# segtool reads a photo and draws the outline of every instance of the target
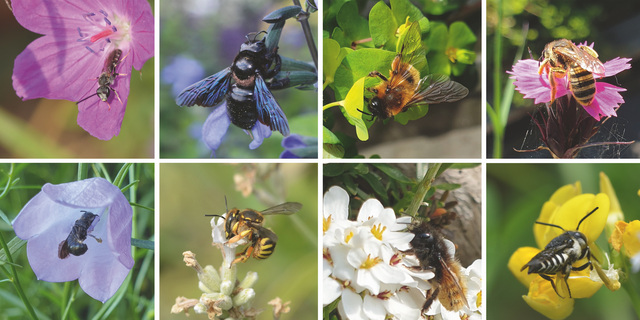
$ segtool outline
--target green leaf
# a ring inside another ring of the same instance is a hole
[[[434,185],[435,188],[441,190],[454,190],[460,188],[461,186],[460,184],[450,183],[442,183],[444,184],[440,184]]]
[[[355,1],[351,1],[344,4],[340,9],[336,17],[338,25],[342,31],[341,38],[336,37],[332,37],[340,43],[341,47],[351,47],[353,41],[365,39],[370,37],[368,24],[367,20],[359,15],[357,4]]]
[[[372,167],[373,166],[381,171],[386,174],[389,178],[400,182],[407,183],[412,183],[413,181],[404,175],[397,167],[389,165],[390,164],[380,163],[372,163]]]
[[[373,42],[376,47],[383,47],[388,50],[393,50],[397,39],[395,35],[398,27],[398,23],[395,19],[391,10],[384,2],[380,1],[374,5],[369,14],[369,30],[372,36]]]
[[[323,143],[326,144],[339,144],[341,143],[337,136],[327,128],[323,126]]]
[[[12,238],[7,244],[7,246],[12,257],[13,256],[14,256],[16,252],[20,250],[27,242],[26,240],[23,240],[17,237]],[[0,265],[4,265],[4,264],[8,263],[7,258],[6,252],[4,250],[0,250]]]
[[[412,107],[411,107],[406,111],[398,114],[394,116],[394,120],[399,123],[405,125],[411,120],[415,120],[419,119],[423,117],[428,113],[429,107],[428,105],[417,105]]]
[[[450,75],[452,71],[452,67],[450,62],[447,56],[441,51],[432,51],[427,54],[427,58],[429,61],[430,70],[432,74]],[[462,65],[465,66],[467,65]]]
[[[430,25],[429,20],[424,16],[420,10],[416,7],[408,0],[390,0],[391,9],[396,21],[400,23],[404,23],[408,17],[410,22],[418,22],[422,34],[423,34],[429,31]]]
[[[447,45],[448,47],[459,48],[468,48],[473,45],[478,40],[467,24],[461,21],[456,21],[450,25],[449,30],[449,37]]]
[[[367,48],[357,50],[347,55],[342,61],[335,74],[335,81],[333,86],[335,89],[336,100],[344,100],[346,96],[356,81],[364,77],[367,77],[370,72],[376,70],[384,74],[390,69],[392,62],[396,55],[395,52],[377,49],[372,49]]]
[[[374,192],[380,196],[381,197],[383,202],[388,202],[388,199],[387,190],[382,183],[380,177],[377,176],[370,172],[369,173],[362,175],[362,178],[370,185]]]
[[[323,166],[323,175],[329,177],[335,177],[343,174],[348,171],[352,170],[355,165],[351,163],[330,163]]]
[[[324,39],[323,52],[323,63],[324,83],[324,87],[334,82],[335,73],[340,64],[345,56],[352,50],[345,48],[341,48],[338,42],[332,39]]]
[[[438,22],[431,22],[431,28],[429,36],[426,41],[429,52],[435,51],[439,51],[443,52],[446,50],[449,39],[449,36],[447,27],[444,23]]]
[[[455,163],[451,165],[450,169],[461,169],[474,168],[480,165],[479,163]]]
[[[326,159],[339,159],[343,158],[345,154],[345,150],[343,146],[339,144],[323,144],[323,158]]]

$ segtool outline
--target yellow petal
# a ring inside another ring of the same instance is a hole
[[[509,259],[508,266],[509,269],[516,278],[523,284],[527,287],[529,287],[529,284],[535,279],[540,277],[536,274],[527,274],[527,270],[521,271],[521,268],[531,260],[540,250],[536,248],[530,247],[521,247],[516,250]]]
[[[623,234],[628,224],[624,221],[618,221],[615,223],[615,227],[609,239],[609,242],[616,251],[620,251],[621,248],[623,244],[622,234]]]
[[[554,193],[547,202],[543,205],[540,215],[536,221],[546,222],[549,223],[554,215],[561,206],[571,199],[581,194],[581,185],[579,181],[574,184],[565,185],[554,192]],[[534,224],[534,234],[538,248],[544,248],[549,241],[559,234],[557,231],[548,228],[538,224]]]
[[[554,203],[560,206],[566,202],[570,199],[582,193],[581,186],[580,182],[578,181],[574,184],[566,185],[560,188],[550,197],[549,201]]]
[[[576,299],[583,298],[588,298],[592,296],[601,288],[603,283],[599,281],[593,281],[590,277],[591,272],[589,267],[584,270],[580,271],[572,271],[568,280],[568,285],[571,291],[572,298]],[[581,266],[588,261],[584,259],[574,263],[574,266]]]
[[[609,198],[605,193],[600,193],[596,195],[590,194],[581,194],[569,200],[558,209],[550,218],[549,223],[560,226],[566,230],[577,230],[579,224],[579,231],[583,233],[591,241],[595,241],[601,234],[606,224],[609,211]],[[547,243],[563,232],[560,228],[545,226],[543,236]],[[595,208],[599,208],[583,221],[582,219]]]
[[[535,310],[550,319],[557,320],[565,319],[572,313],[574,305],[574,299],[566,298],[561,298],[557,295],[548,281],[538,277],[537,279],[531,282],[528,295],[522,297],[528,305]]]
[[[624,246],[626,254],[630,257],[640,252],[640,221],[636,220],[632,220],[627,226],[622,235],[622,239]]]
[[[600,172],[600,192],[607,194],[609,198],[610,202],[610,208],[606,228],[606,233],[609,237],[615,230],[615,225],[616,221],[624,220],[624,215],[620,206],[617,196],[613,187],[608,177],[602,172]]]

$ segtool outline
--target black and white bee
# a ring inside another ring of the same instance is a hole
[[[71,254],[77,256],[83,255],[88,250],[88,246],[84,242],[88,236],[94,237],[99,244],[103,241],[88,233],[93,229],[94,220],[99,216],[90,212],[82,210],[83,214],[80,219],[76,220],[68,237],[59,244],[58,251],[58,257],[61,259],[65,259]]]
[[[555,275],[558,285],[565,284],[570,298],[571,294],[567,281],[572,270],[580,271],[589,267],[592,271],[591,255],[587,238],[582,232],[578,231],[581,223],[592,214],[600,208],[596,207],[579,221],[575,231],[567,231],[560,226],[538,221],[534,223],[562,229],[564,232],[550,241],[543,250],[536,255],[526,264],[520,269],[522,271],[528,268],[528,274],[535,273],[539,274],[542,278],[550,282],[554,290],[559,297],[564,298],[558,291],[556,284],[550,276]],[[586,263],[580,266],[574,267],[573,264],[584,258],[589,259]]]

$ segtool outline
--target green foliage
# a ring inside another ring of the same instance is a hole
[[[373,71],[377,71],[386,76],[396,55],[401,52],[412,57],[409,61],[420,72],[421,78],[430,73],[459,76],[475,59],[475,52],[471,51],[477,39],[465,22],[456,21],[449,27],[443,23],[435,23],[426,17],[422,11],[408,0],[391,0],[389,5],[382,1],[373,4],[368,14],[363,12],[363,8],[367,7],[368,1],[325,1],[324,26],[325,47],[323,52],[325,64],[323,72],[323,86],[325,97],[325,111],[333,106],[340,106],[344,116],[351,125],[355,126],[357,138],[365,142],[369,136],[367,131],[373,124],[365,99],[373,97],[368,89],[380,83],[380,79],[368,75]],[[410,121],[424,117],[428,111],[428,105],[413,107],[395,116],[393,120],[404,125]],[[345,149],[345,142],[332,139],[331,143],[325,145],[325,155],[332,157],[345,155],[335,149]],[[460,6],[451,0],[442,6],[429,8],[435,12],[444,12]],[[326,130],[333,130],[332,126],[324,123]]]

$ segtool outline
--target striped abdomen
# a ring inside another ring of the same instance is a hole
[[[595,81],[592,73],[580,67],[577,63],[573,63],[569,71],[569,75],[570,89],[572,93],[575,98],[581,105],[585,106],[591,104],[595,96],[596,92]]]
[[[272,240],[273,239],[266,237],[268,238],[259,238],[256,244],[254,254],[254,258],[259,259],[265,259],[269,257],[273,252],[275,248],[276,242]]]
[[[555,254],[544,254],[547,253],[543,251],[538,255],[531,260],[528,264],[523,267],[523,269],[528,266],[528,274],[534,273],[553,274],[564,270],[567,264],[567,259],[569,259],[569,255],[565,253]]]

